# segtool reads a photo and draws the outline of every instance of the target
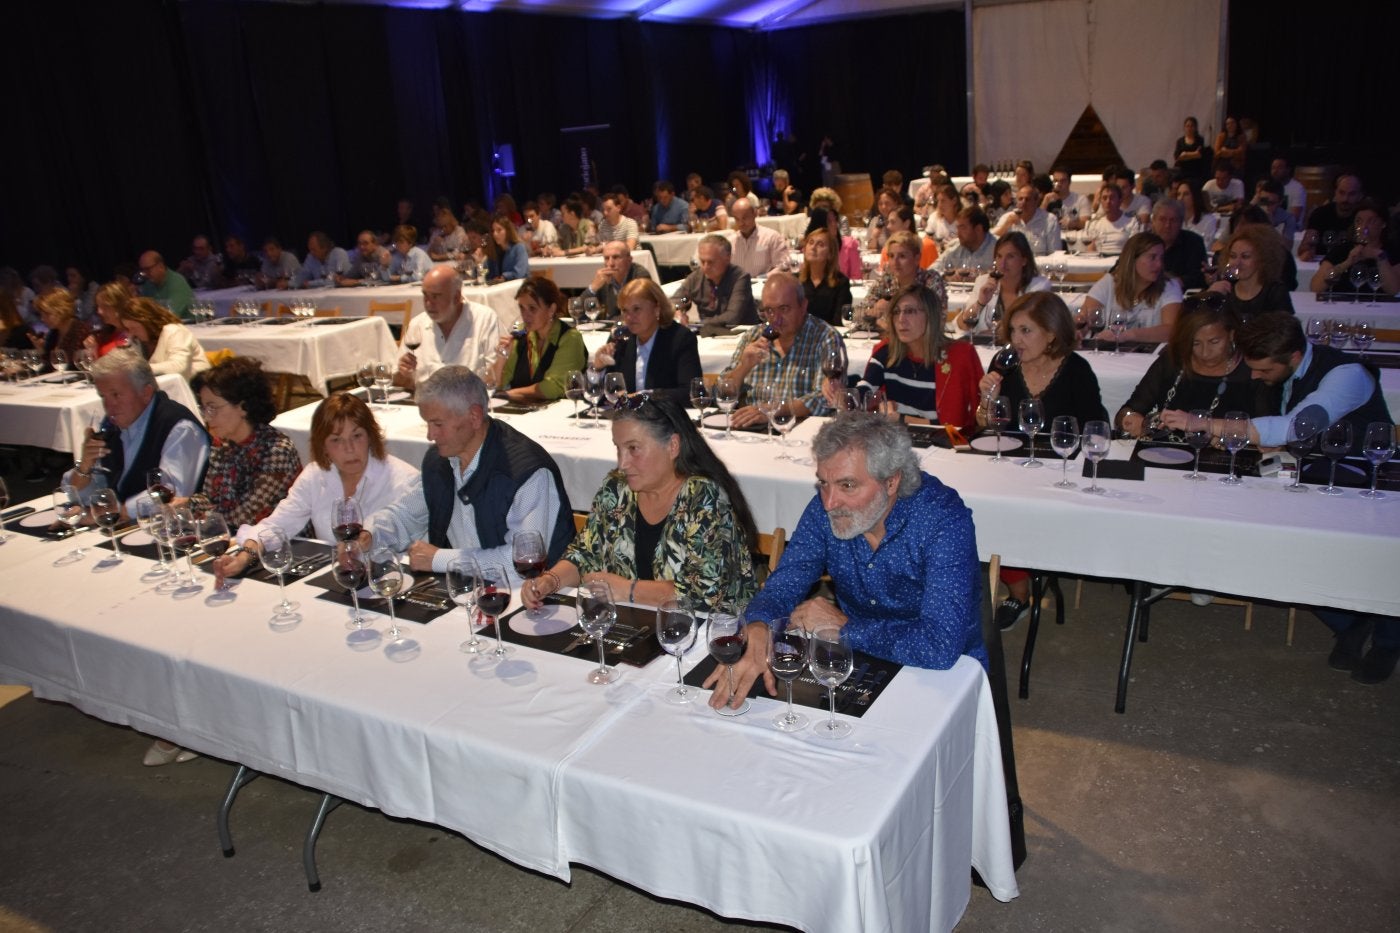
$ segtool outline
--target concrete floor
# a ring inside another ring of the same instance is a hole
[[[1331,636],[1312,616],[1300,614],[1296,644],[1284,647],[1284,611],[1260,606],[1252,632],[1243,632],[1240,608],[1165,603],[1154,609],[1150,643],[1139,646],[1126,716],[1111,712],[1125,601],[1122,589],[1092,582],[1067,626],[1043,626],[1030,701],[1011,700],[1030,854],[1019,874],[1021,898],[1003,905],[975,887],[960,931],[1393,930],[1400,924],[1400,681],[1366,688],[1325,667]],[[232,817],[237,857],[222,859],[214,829],[214,811],[233,769],[212,759],[148,770],[139,764],[147,738],[22,694],[0,709],[0,930],[253,930],[674,931],[754,928],[647,895],[582,868],[568,885],[517,868],[454,834],[346,805],[331,815],[317,852],[325,890],[308,894],[299,862],[301,839],[318,800],[313,792],[263,778],[244,788]],[[1007,653],[1018,666],[1025,624],[1007,638]]]

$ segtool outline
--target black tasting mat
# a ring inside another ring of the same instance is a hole
[[[940,425],[905,425],[911,438],[912,446],[916,448],[921,448],[937,447],[943,449],[951,449],[954,445],[945,428]]]
[[[1361,458],[1346,457],[1338,462],[1335,481],[1337,487],[1370,489],[1372,473],[1369,461]],[[1328,482],[1331,465],[1330,460],[1324,456],[1313,454],[1305,459],[1301,478],[1301,482],[1306,485],[1325,486]],[[1383,491],[1400,492],[1400,463],[1391,460],[1380,467],[1377,489]]]
[[[620,661],[631,666],[644,667],[664,652],[655,633],[655,609],[619,604],[617,608],[617,620],[604,639],[607,663],[612,664]],[[508,642],[597,663],[598,651],[595,643],[579,641],[585,632],[578,626],[549,636],[533,636],[521,634],[510,627],[510,619],[525,609],[518,606],[501,617],[502,640]],[[547,604],[572,606],[576,603],[572,596],[552,595],[546,599]],[[492,625],[481,630],[480,637],[484,640],[495,639],[495,630]]]
[[[725,427],[724,420],[724,414],[712,412],[702,417],[702,428],[706,430],[723,431]],[[769,423],[765,420],[747,426],[741,427],[736,425],[731,428],[733,432],[757,433],[762,434],[769,432]],[[777,431],[774,429],[773,433],[776,441]]]
[[[399,620],[426,624],[459,608],[449,597],[442,574],[425,575],[413,570],[416,588],[394,597],[394,613]],[[327,590],[316,598],[350,607],[354,605],[352,597],[334,578],[333,572],[328,571],[305,581],[310,585]],[[363,610],[388,615],[388,609],[383,598],[376,596],[368,597],[360,596],[360,605]]]
[[[520,415],[532,413],[547,407],[548,403],[535,404],[518,402],[510,402],[508,403],[491,409],[491,414]]]
[[[1099,462],[1097,476],[1098,480],[1133,480],[1140,481],[1145,479],[1145,462],[1135,459],[1126,461],[1118,460],[1104,460]],[[1094,474],[1092,462],[1085,460],[1081,475],[1085,478],[1092,478]]]
[[[1144,440],[1139,440],[1135,446],[1131,461],[1148,467],[1189,472],[1194,461],[1194,449],[1184,444]],[[1230,454],[1222,449],[1208,446],[1201,451],[1200,472],[1205,473],[1228,475],[1230,470]],[[1178,464],[1165,464],[1141,460],[1140,453],[1143,449],[1167,448],[1185,451],[1192,455],[1192,459]],[[1259,477],[1260,452],[1257,448],[1247,447],[1236,454],[1236,475]]]
[[[94,526],[81,526],[76,529],[71,529],[56,520],[50,524],[30,527],[20,524],[18,520],[34,513],[33,508],[27,511],[17,512],[12,518],[7,515],[5,522],[5,532],[18,533],[37,538],[54,541],[68,540],[76,535],[94,535],[91,539],[85,538],[82,543],[85,547],[99,540],[98,535],[102,535],[100,540],[105,541],[105,536]],[[37,510],[43,512],[52,512],[49,508]],[[133,527],[127,524],[123,529]]]
[[[297,580],[314,573],[330,562],[333,545],[315,539],[293,538],[292,545],[294,559],[290,569],[283,576],[285,581]],[[245,579],[276,584],[277,576],[263,569],[260,561],[255,560],[239,579]],[[208,572],[212,573],[211,560],[195,564]]]
[[[351,323],[361,318],[352,317],[324,317],[320,318],[314,318],[309,322],[316,326],[333,326]]]
[[[901,669],[902,665],[855,651],[853,671],[849,678],[836,689],[836,712],[858,718],[862,717]],[[796,705],[828,711],[827,690],[814,679],[806,668],[793,683],[793,701]],[[699,687],[716,667],[717,663],[713,656],[707,656],[683,678],[687,685]],[[768,697],[762,678],[758,678],[749,692],[749,697]],[[777,699],[786,702],[786,686],[779,680],[777,684]]]

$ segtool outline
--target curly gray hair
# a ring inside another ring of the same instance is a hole
[[[900,478],[897,490],[898,498],[908,498],[918,491],[922,482],[921,473],[908,431],[902,425],[876,413],[848,412],[839,413],[818,431],[812,446],[815,459],[820,462],[848,449],[856,448],[865,451],[867,470],[873,478],[882,482],[897,474]]]

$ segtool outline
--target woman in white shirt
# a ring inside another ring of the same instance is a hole
[[[1191,181],[1183,180],[1177,183],[1173,191],[1174,195],[1185,207],[1185,217],[1183,228],[1200,235],[1208,251],[1217,238],[1219,226],[1219,216],[1208,208],[1204,194]]]
[[[236,530],[235,541],[241,544],[216,560],[213,567],[220,584],[225,577],[237,576],[257,562],[260,551],[258,532],[277,527],[290,536],[301,535],[309,523],[315,539],[334,541],[332,508],[340,499],[355,498],[364,517],[394,502],[420,471],[386,452],[383,432],[366,403],[357,396],[340,393],[326,398],[313,414],[309,447],[311,458],[273,513],[257,525],[245,525]]]
[[[138,341],[150,364],[152,372],[157,375],[178,374],[188,380],[198,373],[209,369],[210,365],[203,349],[191,329],[185,325],[167,308],[148,298],[134,298],[121,313],[121,326],[128,336]]]
[[[956,318],[957,328],[966,331],[984,330],[990,334],[996,330],[993,319],[995,310],[1000,308],[1003,315],[1019,297],[1026,293],[1052,290],[1050,280],[1039,274],[1033,252],[1025,235],[1016,230],[996,241],[992,271],[977,278],[973,286],[973,300]]]
[[[1107,329],[1099,338],[1123,341],[1157,343],[1167,340],[1180,312],[1183,293],[1179,281],[1166,274],[1164,266],[1165,243],[1155,233],[1139,233],[1129,238],[1113,271],[1096,282],[1085,299],[1077,316],[1078,326],[1083,327],[1092,320],[1096,311],[1103,310],[1102,324],[1106,328],[1113,323],[1113,314],[1125,312],[1127,329],[1117,335]]]

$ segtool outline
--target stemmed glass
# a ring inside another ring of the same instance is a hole
[[[346,636],[346,645],[355,650],[369,650],[378,645],[381,636],[377,630],[366,626],[367,619],[360,609],[358,591],[368,585],[369,573],[364,552],[358,541],[348,540],[336,545],[332,566],[333,577],[337,583],[348,591],[352,600],[352,615],[346,626],[352,631]]]
[[[1373,345],[1376,339],[1376,330],[1374,322],[1369,320],[1357,320],[1353,326],[1351,337],[1353,343],[1360,352],[1360,356],[1364,358],[1367,350]]]
[[[1379,263],[1370,273],[1368,284],[1371,290],[1371,296],[1368,300],[1367,307],[1374,307],[1375,303],[1374,299],[1383,289],[1383,283]]]
[[[585,296],[583,304],[584,316],[591,325],[598,316],[600,311],[600,305],[597,298],[593,296]]]
[[[74,365],[84,376],[87,382],[91,384],[91,376],[90,369],[95,360],[95,355],[92,350],[85,348],[75,352],[73,360]]]
[[[593,427],[598,426],[600,404],[605,394],[604,382],[605,371],[596,369],[590,366],[585,372],[586,383],[585,394],[590,402],[592,409]]]
[[[576,600],[579,623],[584,630],[598,644],[599,667],[588,674],[587,682],[598,685],[604,685],[614,682],[618,677],[617,671],[605,664],[605,636],[616,621],[617,612],[610,587],[604,581],[581,582],[576,591]]]
[[[737,405],[739,399],[740,383],[731,376],[720,376],[715,382],[714,397],[717,406],[725,415],[725,427],[724,440],[732,439],[732,413]]]
[[[620,372],[608,372],[604,378],[604,392],[610,407],[616,409],[621,399],[627,396],[627,388],[624,374]]]
[[[835,689],[849,677],[853,669],[853,652],[844,630],[834,627],[822,627],[813,632],[808,642],[808,663],[813,677],[828,690],[829,719],[814,726],[814,733],[820,737],[830,739],[840,739],[849,735],[853,729],[849,722],[837,720],[835,714]]]
[[[1347,421],[1339,421],[1328,427],[1321,435],[1320,449],[1331,461],[1328,485],[1318,491],[1325,495],[1343,495],[1343,490],[1335,485],[1335,473],[1337,464],[1353,446],[1353,432],[1351,423]]]
[[[373,549],[369,556],[369,581],[371,589],[385,600],[392,624],[386,635],[389,641],[385,648],[385,654],[390,660],[399,662],[411,660],[419,654],[420,644],[415,640],[404,636],[397,624],[394,599],[403,588],[404,575],[397,551],[387,545]]]
[[[576,423],[579,416],[579,403],[584,398],[587,386],[586,379],[582,372],[577,370],[572,370],[566,375],[565,388],[565,396],[574,402],[574,418]]]
[[[703,377],[696,377],[691,379],[689,387],[690,401],[697,411],[696,423],[697,428],[702,425],[705,407],[710,399],[710,395]]]
[[[452,601],[463,607],[466,613],[471,637],[459,645],[460,651],[470,654],[479,654],[483,646],[477,634],[478,612],[476,605],[476,595],[481,575],[475,559],[459,555],[448,564],[445,580],[447,591]]]
[[[1351,335],[1351,323],[1347,320],[1340,317],[1331,321],[1330,340],[1330,346],[1339,350],[1344,349]]]
[[[193,593],[199,590],[193,570],[192,555],[199,545],[199,528],[194,513],[187,507],[170,509],[168,521],[169,529],[168,533],[172,551],[185,558],[185,574],[180,576],[176,592]]]
[[[778,459],[793,459],[786,451],[788,444],[788,435],[796,424],[796,418],[792,400],[780,399],[770,416],[770,422],[778,430],[780,438],[779,443],[784,448],[784,452],[779,454]],[[797,443],[801,446],[801,442]]]
[[[844,384],[848,371],[848,357],[844,342],[837,338],[823,356],[822,371],[826,378],[836,380]]]
[[[1349,274],[1349,280],[1353,288],[1353,296],[1352,303],[1355,304],[1359,302],[1360,298],[1360,294],[1368,278],[1366,270],[1359,263],[1350,267]]]
[[[282,600],[274,608],[274,618],[272,623],[274,628],[290,627],[300,621],[300,617],[296,612],[300,603],[289,601],[286,596],[284,575],[293,563],[294,557],[291,541],[284,531],[278,528],[268,528],[259,532],[258,537],[261,550],[260,558],[263,568],[277,577]]]
[[[68,355],[63,349],[56,349],[52,352],[50,361],[54,370],[62,376],[66,374],[70,365]]]
[[[682,672],[682,657],[694,644],[696,633],[696,619],[687,602],[682,599],[669,599],[662,602],[657,609],[656,627],[658,640],[664,650],[676,658],[677,685],[666,693],[667,701],[673,704],[682,705],[690,703],[695,692],[684,684]]]
[[[1199,472],[1199,463],[1202,451],[1211,441],[1211,416],[1210,411],[1203,409],[1189,411],[1185,431],[1185,442],[1196,451],[1192,471],[1183,478],[1192,481],[1204,481],[1208,478]]]
[[[381,390],[381,410],[387,412],[392,410],[389,404],[389,391],[395,370],[394,364],[387,362],[376,362],[373,367],[373,376],[375,385]]]
[[[1227,411],[1224,416],[1221,435],[1221,444],[1231,454],[1229,476],[1219,478],[1221,483],[1233,486],[1242,484],[1242,480],[1235,472],[1236,453],[1249,444],[1249,417],[1247,413],[1238,411]]]
[[[71,485],[64,484],[55,489],[52,495],[53,506],[56,518],[70,529],[75,529],[86,513],[79,491]],[[65,564],[79,560],[86,555],[86,548],[79,545],[58,561]],[[0,480],[0,489],[4,488],[3,480]]]
[[[106,532],[113,546],[113,555],[109,560],[119,562],[124,558],[115,531],[121,519],[121,504],[115,491],[109,487],[96,491],[90,500],[89,509],[96,524]]]
[[[759,383],[755,393],[755,406],[765,418],[766,433],[768,442],[774,442],[773,423],[774,412],[781,404],[781,396],[779,388],[776,384],[769,382]]]
[[[1106,457],[1111,445],[1111,429],[1108,421],[1094,420],[1085,423],[1082,436],[1082,448],[1085,458],[1089,460],[1093,466],[1090,486],[1084,488],[1082,492],[1093,494],[1105,494],[1106,488],[1097,486],[1097,475],[1098,463]]]
[[[711,654],[719,664],[725,665],[727,672],[727,680],[731,696],[734,691],[733,664],[742,658],[747,646],[747,633],[742,614],[734,607],[722,604],[711,613],[707,623],[707,643]],[[746,697],[738,710],[726,705],[717,710],[720,715],[732,717],[746,713],[752,705]]]
[[[154,468],[147,471],[146,476],[146,487],[150,496],[162,506],[168,506],[174,500],[175,490],[171,482],[160,468]]]
[[[1327,333],[1327,323],[1323,318],[1313,317],[1308,320],[1306,326],[1306,336],[1310,344],[1317,345],[1323,343]]]
[[[1058,488],[1070,489],[1075,488],[1077,484],[1067,479],[1067,465],[1069,457],[1074,453],[1079,444],[1079,429],[1077,417],[1068,415],[1054,417],[1051,427],[1051,447],[1062,459],[1062,479],[1053,485]]]
[[[1299,411],[1288,426],[1286,437],[1286,448],[1295,460],[1295,478],[1293,483],[1284,488],[1291,492],[1307,492],[1309,487],[1300,483],[1307,453],[1319,439],[1319,434],[1326,425],[1326,413],[1320,406],[1310,405]]]
[[[479,570],[476,603],[479,610],[487,616],[495,626],[496,646],[491,653],[495,659],[500,660],[508,656],[514,650],[509,646],[505,645],[502,638],[500,617],[508,607],[511,599],[511,585],[503,567],[492,564],[479,564]]]
[[[791,625],[788,618],[770,620],[771,639],[769,655],[769,665],[775,677],[786,684],[787,702],[786,710],[773,718],[774,726],[781,731],[790,732],[800,731],[808,724],[808,717],[794,711],[792,693],[793,683],[806,665],[808,649],[806,631],[799,627]]]
[[[1018,418],[1020,429],[1029,435],[1029,454],[1028,458],[1020,462],[1020,466],[1026,468],[1039,468],[1043,466],[1043,462],[1036,459],[1034,447],[1036,434],[1045,427],[1045,415],[1043,403],[1039,398],[1027,398],[1020,401],[1018,407]]]
[[[356,371],[356,381],[359,387],[365,389],[369,404],[373,405],[374,401],[372,388],[374,384],[374,373],[375,363],[370,360],[361,364]]]
[[[512,537],[512,561],[517,574],[523,580],[533,579],[543,574],[547,557],[541,533],[535,531],[519,531]],[[532,608],[527,610],[527,615],[534,620],[543,615],[543,608]]]
[[[1372,422],[1367,425],[1363,438],[1362,451],[1372,466],[1373,478],[1370,489],[1361,492],[1360,497],[1377,500],[1386,498],[1385,494],[1377,490],[1379,471],[1382,465],[1391,459],[1395,451],[1394,428],[1391,424],[1383,422]]]
[[[1122,310],[1115,310],[1109,315],[1108,328],[1115,336],[1114,354],[1118,355],[1121,351],[1122,335],[1128,329],[1128,314]]]
[[[198,518],[196,524],[199,548],[213,559],[221,557],[229,548],[231,544],[230,529],[224,515],[215,511],[206,511]],[[217,591],[224,591],[230,588],[226,579],[220,586],[216,587]]]
[[[1002,453],[1001,439],[1002,433],[1011,423],[1011,400],[998,394],[987,401],[987,424],[993,429],[996,451],[990,462],[1005,462],[1008,458],[1004,457]]]
[[[1107,323],[1105,309],[1097,306],[1093,311],[1087,313],[1088,319],[1088,337],[1094,341],[1093,354],[1100,355],[1102,342],[1098,337],[1106,327]]]

